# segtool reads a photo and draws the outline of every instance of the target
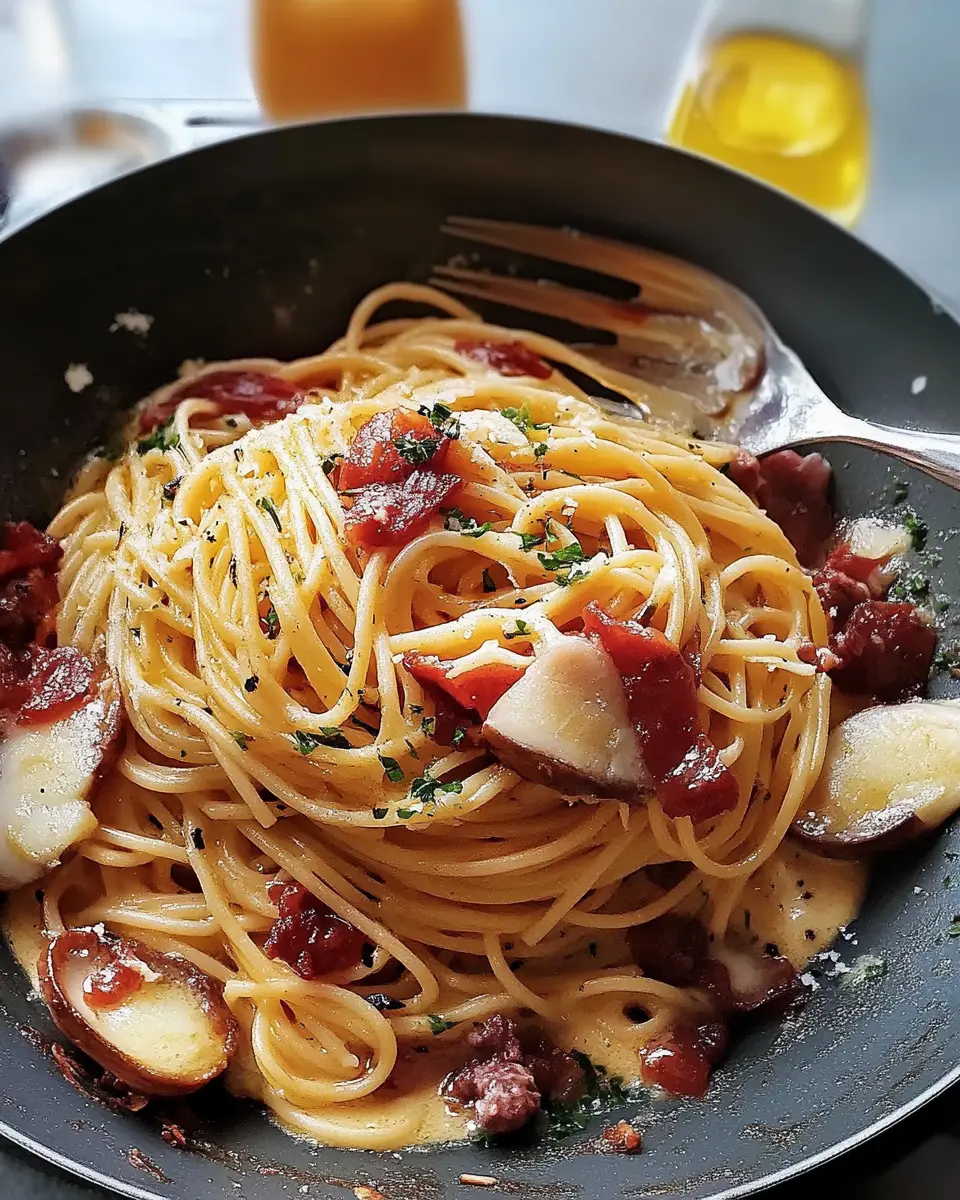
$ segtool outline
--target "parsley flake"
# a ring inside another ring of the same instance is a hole
[[[523,620],[518,619],[514,630],[504,632],[504,639],[510,640],[529,635],[529,628],[528,623]]]
[[[378,755],[383,770],[388,780],[395,783],[404,780],[404,772],[400,767],[396,759],[386,756]]]
[[[408,462],[415,466],[423,465],[433,457],[440,445],[440,438],[418,438],[409,432],[393,439],[393,444],[400,456]]]
[[[264,511],[270,516],[279,532],[282,532],[282,526],[279,514],[272,500],[268,497],[261,497],[256,501],[257,506]]]
[[[460,436],[460,422],[449,407],[437,401],[432,407],[420,406],[419,413],[429,419],[437,431],[450,440],[457,440]]]
[[[432,1036],[437,1036],[455,1027],[458,1022],[451,1020],[444,1019],[435,1014],[426,1014]]]
[[[137,451],[141,456],[153,449],[164,451],[177,448],[180,443],[179,434],[175,432],[174,427],[175,416],[171,416],[166,422],[156,427],[151,434],[137,442]]]
[[[352,749],[351,744],[337,727],[321,727],[320,733],[305,732],[299,730],[290,735],[298,752],[306,757],[320,746],[342,749]]]
[[[250,740],[246,734],[241,731],[233,731],[231,735],[233,739],[242,751],[246,751],[248,748]]]
[[[260,619],[260,627],[265,634],[268,640],[274,640],[279,636],[280,630],[279,616],[271,600],[267,611]]]
[[[911,511],[905,516],[903,525],[910,538],[913,550],[920,551],[925,548],[929,532],[927,524],[916,513]]]
[[[529,551],[544,542],[544,536],[531,533],[521,533],[517,531],[511,531],[521,539],[521,549],[525,551]]]
[[[501,414],[524,432],[531,430],[549,430],[551,427],[550,423],[534,423],[528,406],[524,405],[520,407],[509,407],[501,410]]]
[[[574,542],[551,553],[538,553],[537,557],[545,570],[552,572],[558,572],[575,563],[583,563],[586,557],[579,542]]]
[[[488,521],[480,524],[473,518],[465,516],[460,509],[456,508],[440,509],[445,516],[444,526],[445,530],[458,533],[465,537],[478,538],[492,529],[492,523]]]

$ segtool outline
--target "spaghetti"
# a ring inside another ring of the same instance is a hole
[[[217,365],[156,393],[142,410],[159,421],[147,435],[134,433],[119,460],[91,459],[49,531],[63,543],[57,642],[104,655],[119,681],[130,730],[119,758],[94,798],[98,828],[46,882],[41,924],[49,931],[95,924],[185,957],[219,983],[242,1032],[231,1084],[263,1100],[286,1127],[327,1144],[384,1149],[463,1134],[463,1120],[436,1097],[439,1078],[464,1060],[463,1033],[495,1013],[534,1015],[542,1030],[633,1079],[643,1044],[704,1010],[703,992],[643,973],[627,945],[627,932],[666,914],[697,914],[718,943],[739,920],[746,897],[773,887],[790,854],[781,843],[820,770],[828,728],[831,682],[802,649],[827,646],[828,630],[817,594],[785,535],[724,472],[736,451],[607,412],[547,360],[583,373],[588,362],[549,338],[488,326],[450,297],[409,284],[376,291],[358,307],[343,338],[324,353],[288,364],[259,360]],[[483,667],[520,673],[559,632],[577,631],[591,602],[619,621],[639,618],[677,647],[699,647],[698,720],[736,782],[736,806],[707,821],[667,817],[655,795],[639,803],[572,799],[509,770],[461,726],[441,744],[438,692],[408,669],[413,656],[441,660],[452,677]],[[351,544],[348,496],[336,480],[358,432],[381,412],[427,413],[455,439],[457,492],[402,545]],[[277,917],[278,882],[297,881],[346,930],[360,931],[361,953],[317,978],[303,978],[267,948]],[[202,381],[223,370],[266,373],[277,383],[273,422],[219,403]],[[840,899],[800,958],[825,944],[857,905],[862,879],[844,866]],[[372,323],[378,308],[393,299],[433,305],[443,316]]]

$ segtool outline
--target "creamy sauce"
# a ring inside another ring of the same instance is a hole
[[[764,948],[771,943],[799,969],[815,954],[829,947],[838,932],[858,914],[869,872],[865,864],[826,859],[788,840],[751,878],[730,918],[730,938],[742,945]],[[415,1107],[423,1115],[412,1141],[421,1145],[461,1140],[472,1132],[468,1114],[451,1112],[437,1094],[437,1087],[449,1072],[462,1066],[468,1056],[461,1037],[443,1035],[419,1046],[401,1045],[399,1060],[390,1080],[374,1096],[338,1106],[338,1115],[364,1125],[380,1121],[392,1109]],[[639,1022],[624,1013],[633,999],[628,992],[602,996],[555,1020],[539,1022],[558,1046],[581,1051],[629,1084],[638,1082],[639,1051],[657,1027],[655,1020]],[[11,895],[3,914],[3,928],[11,950],[37,991],[37,961],[44,944],[40,907],[32,885]],[[226,1084],[233,1094],[260,1099],[263,1081],[243,1046],[228,1070]],[[289,1129],[294,1136],[303,1137],[302,1131]]]

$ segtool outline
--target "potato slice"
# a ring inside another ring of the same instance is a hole
[[[51,939],[39,960],[40,991],[58,1027],[70,1041],[134,1091],[149,1095],[172,1096],[193,1092],[223,1072],[237,1046],[238,1026],[214,981],[180,956],[157,952],[136,941],[111,937],[100,927],[68,930]],[[130,981],[102,1006],[94,1006],[90,982],[100,980],[109,991],[118,979]]]
[[[652,789],[652,782],[640,756],[635,732],[629,720],[622,682],[607,652],[590,640],[579,636],[565,636],[547,645],[521,677],[492,708],[483,727],[483,736],[498,759],[524,777],[567,794],[628,799]]]
[[[868,708],[847,718],[831,732],[820,778],[793,823],[794,834],[829,856],[857,858],[890,848],[938,827],[960,807],[960,703],[949,701],[921,701],[898,705]]]
[[[117,683],[111,671],[103,669],[91,698],[69,716],[47,725],[15,726],[0,746],[0,890],[8,890],[39,878],[58,862],[64,851],[93,832],[98,824],[87,802],[91,789],[118,753],[122,722],[122,707]]]

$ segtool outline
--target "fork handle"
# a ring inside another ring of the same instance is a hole
[[[960,435],[914,430],[877,424],[844,415],[844,421],[834,430],[817,434],[817,440],[850,443],[878,451],[899,459],[954,488],[960,488]]]

